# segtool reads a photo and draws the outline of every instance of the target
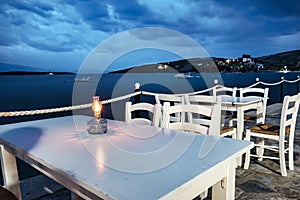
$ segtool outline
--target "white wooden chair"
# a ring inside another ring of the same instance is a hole
[[[289,170],[294,170],[293,150],[295,129],[300,100],[300,93],[293,96],[285,96],[282,107],[280,125],[269,124],[265,124],[257,125],[246,131],[246,140],[251,140],[252,136],[260,140],[254,147],[256,148],[256,154],[251,154],[250,150],[246,154],[244,169],[248,169],[250,161],[250,156],[258,157],[260,161],[264,158],[273,159],[279,160],[280,164],[280,170],[282,176],[287,176],[286,163],[285,158],[285,154],[288,153]],[[279,156],[272,155],[268,156],[264,155],[264,149],[278,152]],[[278,146],[273,144],[269,145],[265,144],[265,139],[272,141],[278,142]]]
[[[161,105],[157,104],[153,105],[149,103],[140,103],[132,104],[132,102],[126,102],[125,107],[125,122],[129,123],[133,123],[137,125],[149,125],[157,127],[159,126],[159,121],[161,114]],[[146,118],[142,117],[134,117],[133,119],[132,115],[134,111],[144,111],[148,112],[149,115],[146,116]]]
[[[244,99],[250,98],[254,98],[258,97],[262,98],[262,102],[263,102],[261,113],[252,114],[246,113],[244,115],[244,119],[247,120],[255,120],[258,118],[262,118],[262,123],[266,122],[265,121],[266,112],[268,97],[269,92],[269,88],[240,88],[240,97]]]
[[[186,105],[187,104],[193,104],[200,105],[211,108],[214,108],[214,118],[220,117],[218,118],[220,119],[215,119],[220,122],[220,125],[219,126],[221,127],[219,131],[221,136],[230,136],[234,138],[236,138],[236,129],[232,127],[224,126],[222,113],[221,110],[221,96],[217,96],[199,95],[185,95],[184,97]],[[188,118],[193,120],[193,123],[200,124],[201,124],[201,119],[197,118],[193,118],[192,113],[188,113]]]
[[[220,132],[220,109],[216,103],[211,107],[201,105],[185,104],[178,104],[171,107],[169,102],[165,102],[163,106],[163,122],[162,127],[171,129],[187,131],[193,132],[201,134],[211,134],[215,135]],[[194,117],[180,118],[185,120],[183,121],[172,121],[171,116],[176,113],[180,113],[181,115],[190,114],[196,114],[197,118]],[[208,194],[207,190],[199,195],[200,200],[206,198]]]

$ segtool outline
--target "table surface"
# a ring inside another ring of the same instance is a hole
[[[244,98],[240,97],[222,97],[221,102],[222,100],[222,104],[226,104],[239,105],[245,105],[259,102],[263,100],[263,98],[261,97],[242,97]]]
[[[55,172],[54,177],[58,177],[58,180],[65,180],[64,184],[73,188],[82,188],[97,196],[104,198],[123,199],[158,199],[188,182],[194,178],[205,174],[207,170],[220,163],[231,161],[252,148],[252,142],[212,136],[202,135],[152,127],[139,127],[118,121],[108,120],[108,135],[91,135],[87,133],[87,123],[92,117],[75,115],[71,116],[5,125],[0,126],[0,143],[22,159],[30,158],[46,169]],[[203,180],[203,185],[207,181]]]

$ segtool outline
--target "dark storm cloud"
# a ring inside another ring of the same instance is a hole
[[[300,1],[288,0],[167,0],[88,0],[54,0],[48,1],[12,0],[0,0],[0,54],[0,59],[12,55],[16,52],[23,56],[23,51],[32,52],[37,55],[50,53],[51,55],[64,56],[79,51],[83,54],[88,52],[101,42],[116,33],[132,29],[144,27],[163,27],[178,31],[194,39],[214,56],[236,57],[248,52],[263,55],[270,53],[300,48],[299,38],[300,34]],[[158,32],[152,33],[142,32],[138,37],[145,40],[163,38],[179,47],[185,46],[180,41],[176,42],[171,35],[164,35]]]

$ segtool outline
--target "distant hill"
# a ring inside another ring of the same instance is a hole
[[[34,75],[49,74],[50,72],[54,74],[75,74],[72,72],[66,72],[59,70],[52,70],[48,69],[31,67],[27,66],[17,65],[14,64],[0,63],[0,75]]]
[[[214,60],[210,58],[189,58],[191,59],[179,60],[170,62],[151,64],[143,65],[139,66],[111,72],[109,73],[124,73],[128,72],[133,73],[170,73],[179,72],[183,73],[188,72],[212,72],[217,71],[215,67],[211,67],[214,66]]]
[[[41,69],[43,68],[37,68],[26,66],[11,64],[4,63],[0,63],[0,72],[8,72],[21,71],[40,72],[48,72],[52,70]]]
[[[300,50],[293,50],[295,51],[291,51],[274,54],[265,56],[259,57],[256,58],[256,61],[263,64],[265,68],[266,69],[275,70],[279,70],[285,66],[287,66],[289,70],[300,70]]]
[[[294,50],[296,51],[291,51],[253,58],[249,57],[254,61],[244,63],[242,58],[238,58],[230,59],[230,63],[227,63],[228,58],[219,58],[215,57],[211,58],[194,58],[169,62],[158,63],[152,64],[143,65],[125,69],[116,71],[109,73],[124,73],[128,72],[133,73],[170,73],[175,72],[175,73],[198,72],[212,72],[216,71],[216,68],[211,66],[217,66],[219,72],[231,72],[264,71],[268,71],[272,70],[275,71],[282,70],[284,66],[287,66],[290,71],[300,70],[300,50]],[[241,68],[242,64],[245,66]],[[262,68],[258,68],[259,65]]]

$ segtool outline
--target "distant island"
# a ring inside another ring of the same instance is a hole
[[[55,75],[72,74],[76,74],[72,72],[65,72],[60,70],[40,68],[27,66],[15,64],[4,63],[0,63],[0,75],[48,75]]]
[[[70,74],[74,74],[76,73],[68,72],[38,72],[22,71],[11,71],[7,72],[0,72],[0,75],[63,75]]]
[[[300,71],[300,50],[291,51],[285,52],[254,58],[247,54],[242,54],[242,56],[238,58],[234,59],[224,58],[218,58],[214,57],[210,58],[193,58],[168,62],[150,64],[128,68],[126,69],[110,72],[111,74],[120,73],[181,73],[194,72],[198,73],[215,72],[253,72],[276,71]]]

